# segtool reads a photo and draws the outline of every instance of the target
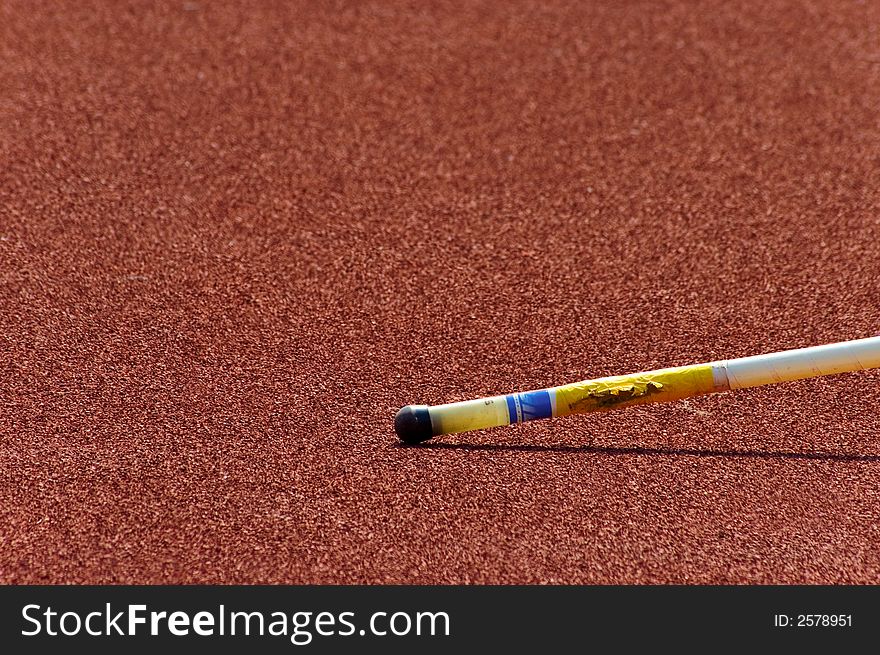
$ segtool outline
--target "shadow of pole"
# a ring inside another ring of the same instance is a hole
[[[718,457],[723,458],[744,458],[814,460],[846,462],[880,462],[880,455],[865,455],[841,453],[740,450],[686,449],[631,447],[620,447],[552,445],[517,444],[469,444],[423,443],[414,445],[396,444],[400,448],[430,450],[460,450],[467,451],[514,452],[592,454],[614,456]]]

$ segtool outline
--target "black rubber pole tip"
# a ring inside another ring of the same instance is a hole
[[[417,444],[427,440],[434,436],[428,405],[410,405],[402,408],[396,413],[394,426],[399,439],[406,444]]]

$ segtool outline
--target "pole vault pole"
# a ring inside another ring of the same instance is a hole
[[[869,338],[728,360],[588,380],[556,387],[438,405],[411,405],[401,408],[395,418],[395,430],[402,442],[416,444],[436,436],[502,426],[534,420],[608,410],[642,404],[673,401],[713,393],[880,367],[880,336]]]

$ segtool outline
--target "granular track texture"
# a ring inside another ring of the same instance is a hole
[[[391,422],[401,404],[447,402],[597,377],[863,337],[880,332],[880,5],[870,2],[519,2],[419,3],[33,2],[6,0],[0,12],[0,582],[12,583],[875,583],[880,570],[880,372],[867,372],[445,438],[418,448],[397,447]]]

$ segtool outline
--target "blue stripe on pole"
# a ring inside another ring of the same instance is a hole
[[[553,417],[550,393],[546,390],[535,391],[515,394],[510,394],[506,396],[510,425],[526,421]]]
[[[506,396],[509,415],[509,420],[510,424],[515,424],[519,422],[516,407],[515,394],[510,394]]]
[[[523,421],[550,418],[552,417],[552,405],[549,391],[541,390],[518,394],[522,409]]]

